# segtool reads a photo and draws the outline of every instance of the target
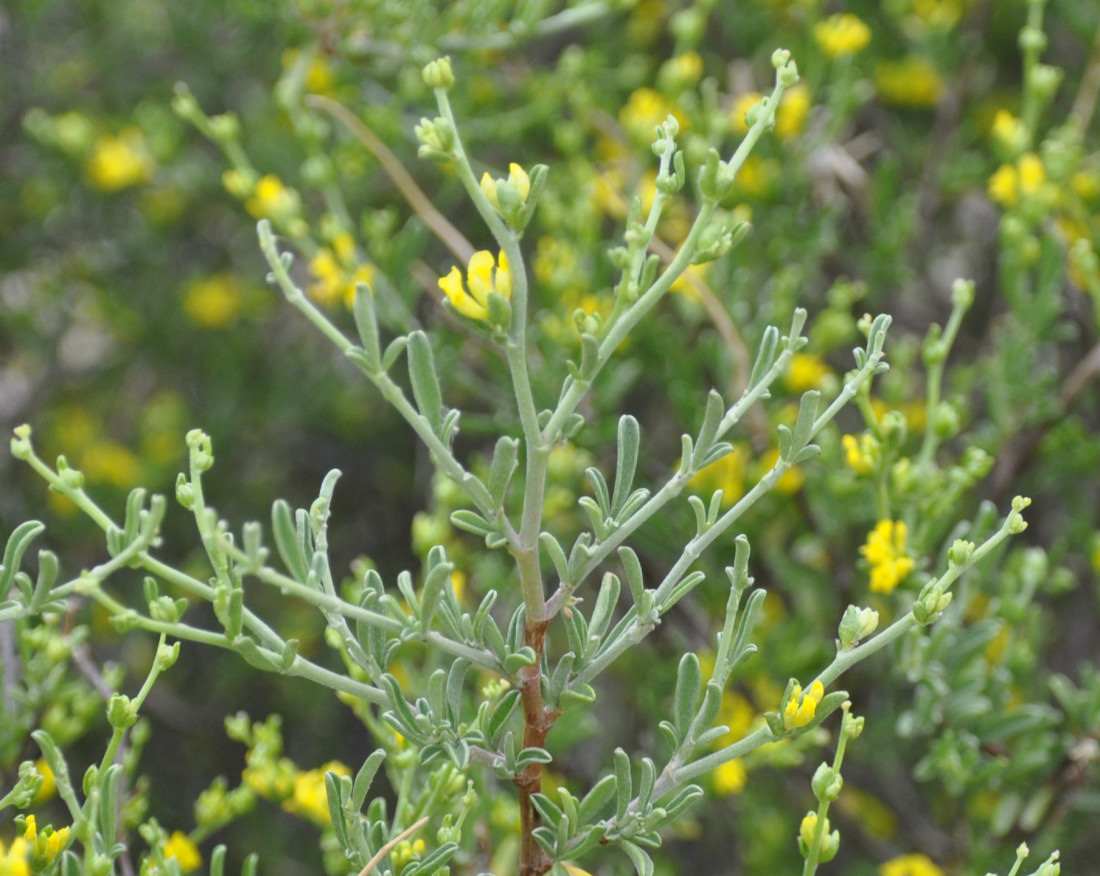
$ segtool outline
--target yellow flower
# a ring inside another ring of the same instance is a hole
[[[819,388],[823,380],[834,373],[818,354],[794,353],[791,358],[785,376],[785,381],[788,389],[794,393],[802,393],[808,390]]]
[[[1015,206],[1018,200],[1018,173],[1014,164],[1001,164],[990,178],[988,182],[988,194],[994,202],[1007,207]]]
[[[175,858],[182,872],[187,873],[198,869],[202,862],[202,858],[196,846],[187,835],[178,830],[173,832],[163,846],[162,850],[165,858]]]
[[[746,117],[750,110],[764,99],[762,94],[758,92],[747,92],[738,96],[733,103],[729,115],[732,128],[735,134],[743,135],[748,132],[749,126]]]
[[[223,329],[229,327],[236,320],[243,303],[243,284],[238,276],[224,272],[209,277],[197,278],[189,283],[183,293],[183,308],[188,317],[198,326],[209,329]]]
[[[155,167],[152,159],[148,154],[141,130],[128,127],[117,136],[103,135],[94,142],[92,153],[85,163],[85,171],[94,186],[105,192],[116,191],[149,181],[152,177]]]
[[[714,792],[722,796],[727,796],[740,793],[744,788],[747,782],[747,773],[743,762],[739,757],[724,763],[714,770],[712,777]]]
[[[667,60],[662,67],[660,75],[660,82],[675,90],[680,90],[696,83],[702,75],[704,68],[703,60],[696,51],[688,51]]]
[[[1046,181],[1045,169],[1039,156],[1032,152],[1022,154],[1015,164],[1002,164],[992,175],[988,184],[988,194],[993,201],[1006,207],[1016,206],[1022,199],[1036,196],[1040,193]]]
[[[869,474],[874,470],[878,456],[878,443],[870,433],[863,433],[857,438],[849,434],[842,436],[842,442],[845,452],[845,458],[848,465],[856,474],[863,475]]]
[[[355,290],[358,283],[373,284],[377,275],[377,270],[373,265],[364,263],[356,267],[350,276],[344,266],[354,255],[354,243],[349,244],[340,234],[333,240],[333,246],[337,253],[327,247],[322,247],[310,261],[310,270],[318,280],[308,286],[308,291],[310,296],[325,306],[332,306],[341,300],[350,311],[354,304]],[[347,260],[336,257],[338,252],[351,252]]]
[[[502,251],[499,255],[499,268],[490,251],[478,251],[470,259],[467,271],[468,292],[463,284],[461,273],[457,267],[453,267],[447,276],[440,278],[439,285],[456,311],[469,318],[484,321],[489,319],[489,297],[494,291],[506,300],[511,298],[512,280],[506,254]]]
[[[871,38],[870,28],[856,16],[850,13],[844,13],[833,15],[815,25],[814,38],[825,54],[831,58],[838,58],[858,53],[867,46]]]
[[[962,14],[962,7],[958,0],[914,0],[912,7],[913,14],[930,28],[947,30],[953,27],[959,20]]]
[[[995,113],[990,130],[990,135],[1003,149],[1014,155],[1022,152],[1026,146],[1028,137],[1026,126],[1021,119],[1002,107]]]
[[[84,451],[80,459],[80,468],[90,482],[106,483],[124,489],[132,488],[141,477],[141,464],[135,455],[126,447],[108,439],[102,439],[95,442]]]
[[[894,858],[883,863],[879,867],[879,876],[944,876],[944,872],[925,855],[920,853],[915,853]]]
[[[865,544],[859,550],[870,565],[870,588],[872,592],[891,593],[897,586],[914,568],[914,560],[906,554],[907,527],[903,521],[881,520],[870,533]]]
[[[817,707],[824,695],[824,689],[822,684],[819,680],[815,680],[812,685],[810,691],[803,695],[802,687],[796,682],[784,710],[783,720],[785,728],[789,730],[801,728],[809,724],[814,718]]]
[[[942,79],[931,62],[923,57],[911,56],[898,61],[883,61],[877,65],[874,77],[876,91],[882,102],[897,106],[923,108],[936,106],[943,92],[944,84]]]
[[[748,198],[763,199],[770,194],[781,176],[781,168],[776,160],[769,158],[761,158],[755,155],[750,155],[745,161],[738,172],[735,179],[735,185],[738,192]]]
[[[775,131],[780,140],[788,140],[799,135],[804,128],[812,105],[811,95],[808,87],[804,82],[799,82],[785,92],[776,111],[775,126]]]
[[[296,191],[286,187],[277,175],[267,174],[257,181],[250,197],[245,201],[245,206],[249,213],[257,219],[268,218],[274,220],[286,220],[298,214],[301,199]]]
[[[518,196],[521,204],[525,202],[530,192],[530,178],[522,166],[516,163],[509,163],[509,175],[507,179],[493,179],[487,172],[483,173],[480,183],[480,187],[496,211],[501,213],[501,206],[498,193],[498,186],[505,184],[511,185]]]
[[[5,876],[29,876],[30,870],[27,858],[28,850],[26,841],[20,836],[15,839],[6,851],[3,842],[0,842],[0,875]]]
[[[715,748],[721,748],[737,742],[749,732],[757,716],[756,708],[742,695],[734,691],[723,691],[720,709],[715,722],[716,727],[724,725],[728,728],[728,733],[714,742]]]
[[[47,762],[43,759],[38,759],[35,763],[35,768],[39,775],[43,776],[43,781],[32,802],[32,806],[39,806],[53,797],[56,793],[56,784],[54,775]]]
[[[25,856],[33,865],[36,872],[46,868],[67,846],[71,828],[67,827],[55,830],[48,824],[39,835],[37,828],[35,815],[28,815],[25,820],[24,834],[22,838],[26,846]]]
[[[1034,153],[1025,153],[1017,161],[1020,194],[1024,197],[1028,197],[1037,194],[1046,180],[1045,171],[1041,159]]]
[[[350,769],[340,762],[332,761],[318,769],[296,772],[293,781],[293,790],[291,796],[283,802],[283,808],[292,813],[305,817],[322,826],[330,825],[331,821],[324,775],[331,771],[340,776],[350,776]]]
[[[459,570],[454,570],[451,575],[451,585],[457,601],[462,604],[467,591],[467,577],[465,573]]]
[[[682,132],[686,127],[686,119],[674,110],[672,104],[659,92],[652,88],[642,87],[632,92],[626,104],[619,112],[619,120],[624,129],[633,137],[645,141],[651,141],[655,135],[656,128],[664,122],[670,114],[676,117]]]

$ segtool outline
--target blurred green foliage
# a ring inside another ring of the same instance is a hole
[[[633,196],[653,197],[652,129],[674,112],[689,165],[737,144],[753,94],[768,90],[772,50],[790,48],[803,74],[723,207],[753,230],[731,254],[696,270],[628,340],[613,373],[587,400],[590,427],[554,455],[548,517],[579,532],[586,466],[608,470],[617,414],[633,413],[647,438],[639,469],[660,479],[711,385],[735,399],[767,324],[787,325],[796,305],[809,309],[811,346],[787,376],[788,395],[752,412],[733,454],[698,484],[734,499],[766,471],[777,423],[792,421],[800,393],[843,376],[863,312],[894,314],[889,373],[840,430],[821,436],[825,459],[805,465],[745,521],[757,583],[769,589],[758,659],[728,695],[723,720],[744,732],[756,713],[776,706],[787,676],[808,677],[831,656],[837,620],[849,602],[896,616],[952,538],[947,521],[973,520],[967,538],[978,540],[1013,493],[1033,497],[1028,538],[963,586],[929,638],[911,637],[846,682],[868,731],[847,750],[846,787],[833,812],[844,838],[836,867],[857,876],[910,851],[923,851],[947,873],[987,873],[1024,838],[1040,855],[1060,846],[1067,872],[1087,872],[1099,799],[1100,681],[1095,673],[1100,555],[1100,270],[1100,178],[1095,117],[1100,11],[1088,0],[1041,3],[923,0],[878,3],[472,2],[55,2],[15,0],[0,17],[0,127],[10,133],[0,145],[0,422],[33,422],[47,458],[65,453],[109,508],[138,483],[166,492],[185,459],[182,433],[200,423],[219,448],[210,501],[230,519],[262,518],[277,494],[304,506],[328,468],[343,469],[332,536],[337,560],[367,557],[389,578],[441,542],[467,573],[472,596],[507,585],[504,561],[449,525],[458,500],[380,399],[266,288],[252,220],[287,207],[281,231],[300,253],[296,275],[351,330],[343,292],[360,270],[376,284],[385,328],[454,327],[435,281],[457,262],[338,106],[382,141],[450,223],[479,250],[491,242],[447,169],[417,159],[414,126],[431,104],[419,67],[450,53],[458,82],[450,96],[477,169],[503,178],[510,162],[549,165],[550,181],[524,243],[535,281],[536,395],[549,396],[566,357],[577,357],[576,314],[607,314],[617,273],[609,259]],[[352,714],[299,683],[254,675],[239,659],[189,648],[146,705],[156,729],[143,752],[150,814],[186,831],[191,802],[215,775],[243,769],[242,749],[222,743],[221,718],[237,710],[283,714],[288,752],[304,769],[336,758],[359,763],[373,744]],[[780,872],[799,866],[795,838],[815,758],[790,749],[747,762],[744,784],[728,774],[664,848],[664,872]],[[649,729],[666,713],[679,653],[711,643],[726,594],[712,583],[601,689],[599,720],[637,738],[605,737],[597,723],[560,724],[550,745],[586,744],[552,766],[564,784],[589,785],[612,745],[653,753]],[[113,645],[101,617],[78,610],[65,654],[38,653],[27,665],[32,712],[73,745],[91,725],[97,666],[117,662],[141,675],[153,646],[135,637]],[[492,394],[507,366],[469,333],[444,331],[434,356],[464,414],[462,452],[490,454],[484,438],[512,425],[515,414]],[[101,549],[74,510],[4,458],[0,516],[5,533],[30,516],[43,517],[72,569],[92,563]],[[272,809],[226,828],[232,849],[270,849],[282,874],[316,867],[301,825]],[[917,573],[896,591],[871,594],[859,549],[880,519],[906,520]],[[937,361],[932,323],[947,323],[955,278],[975,279],[975,303],[958,329],[938,399],[926,394]],[[693,517],[686,503],[646,528],[645,568],[659,574]],[[182,81],[208,118],[232,112],[240,124],[207,137],[171,110]],[[257,593],[305,645],[320,651],[321,622]],[[657,235],[673,249],[684,235],[693,205],[688,190],[667,211]],[[34,750],[23,727],[0,738],[3,778]],[[869,472],[852,464],[840,432],[872,435],[879,456]],[[186,550],[190,525],[168,516],[166,549]],[[859,16],[869,40],[829,19],[840,11]],[[701,566],[716,583],[732,547]],[[938,465],[910,476],[926,452]],[[922,447],[929,417],[936,445]]]

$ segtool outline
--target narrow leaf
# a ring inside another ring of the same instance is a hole
[[[638,457],[640,441],[640,430],[638,422],[633,416],[625,415],[619,419],[616,471],[613,496],[611,503],[611,517],[618,519],[632,488]]]

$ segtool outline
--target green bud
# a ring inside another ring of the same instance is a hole
[[[944,591],[941,583],[937,578],[925,586],[912,609],[913,617],[920,625],[926,625],[936,620],[951,601],[952,594]]]
[[[241,132],[240,121],[234,113],[225,113],[209,118],[209,133],[214,140],[225,142],[239,140]]]
[[[59,455],[56,464],[57,472],[61,480],[64,487],[70,490],[81,490],[84,484],[84,477],[83,473],[76,469],[70,467],[64,455]]]
[[[174,85],[174,95],[171,101],[172,108],[177,116],[193,123],[206,119],[198,102],[185,83],[179,82]]]
[[[172,645],[164,644],[158,647],[157,655],[155,659],[158,670],[163,671],[171,667],[178,659],[180,648],[180,642],[176,641]]]
[[[18,771],[18,780],[8,797],[8,801],[18,809],[24,809],[29,808],[45,779],[38,771],[32,761],[25,761],[20,764]]]
[[[138,719],[137,708],[127,696],[115,693],[108,702],[107,714],[110,725],[117,729],[126,729],[132,726]]]
[[[1037,54],[1042,52],[1046,48],[1047,42],[1047,38],[1044,32],[1040,28],[1029,25],[1022,28],[1018,40],[1020,49],[1025,53],[1033,52]]]
[[[973,280],[967,280],[959,278],[955,280],[952,286],[952,303],[953,307],[964,311],[969,309],[973,305],[975,294],[975,284]]]
[[[427,64],[422,70],[422,78],[425,84],[434,89],[438,88],[449,90],[454,84],[455,80],[449,56],[444,56]]]
[[[1012,509],[1006,522],[1006,528],[1012,534],[1018,534],[1027,529],[1027,523],[1023,518],[1022,511],[1031,504],[1030,498],[1018,496],[1012,500]]]
[[[449,121],[441,117],[431,120],[422,117],[420,124],[415,127],[415,133],[421,144],[418,155],[423,158],[430,158],[436,160],[451,160],[455,141],[455,133],[453,127]]]
[[[960,415],[956,408],[948,402],[942,401],[932,410],[932,428],[935,435],[942,440],[947,440],[958,434],[960,427]]]
[[[1053,66],[1042,64],[1037,64],[1031,69],[1028,84],[1044,103],[1052,99],[1062,80],[1063,74],[1061,70]]]
[[[185,475],[181,472],[177,477],[175,493],[178,503],[184,508],[189,511],[193,509],[195,496],[194,488]]]
[[[857,739],[862,733],[865,725],[865,717],[853,715],[845,708],[841,730],[842,734],[851,740]]]
[[[821,802],[832,801],[838,797],[843,785],[843,780],[840,772],[827,764],[823,763],[818,766],[812,779],[811,786],[816,798]]]
[[[185,439],[190,451],[190,457],[191,465],[200,472],[210,469],[214,462],[211,439],[206,433],[199,429],[192,429],[186,434]]]
[[[862,640],[874,632],[878,625],[879,615],[877,611],[869,608],[860,608],[854,605],[849,605],[846,609],[838,630],[841,648],[846,649],[853,648]]]
[[[948,558],[949,564],[956,566],[960,566],[968,562],[975,547],[973,542],[957,539],[952,545],[948,552]]]
[[[30,439],[32,433],[32,429],[30,425],[24,424],[14,428],[14,436],[11,440],[11,452],[14,457],[21,460],[25,460],[29,459],[33,452],[33,450]]]

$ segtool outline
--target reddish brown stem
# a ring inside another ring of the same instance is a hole
[[[520,692],[525,721],[523,748],[544,747],[547,736],[559,712],[544,706],[541,689],[541,665],[548,620],[526,624],[525,643],[532,648],[537,656],[533,664],[523,668],[519,674]],[[513,781],[518,789],[521,818],[521,840],[519,876],[542,876],[552,865],[545,852],[535,839],[533,833],[540,823],[540,817],[531,797],[541,791],[542,766],[533,763],[517,775]]]

